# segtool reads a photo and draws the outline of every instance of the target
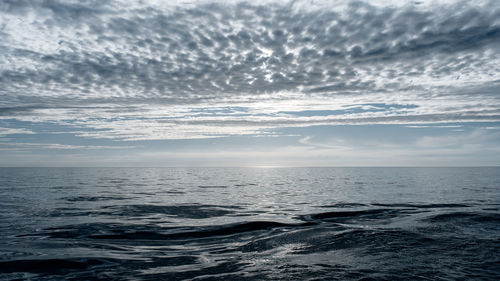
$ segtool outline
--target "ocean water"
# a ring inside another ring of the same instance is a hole
[[[500,168],[1,168],[0,176],[0,280],[28,279],[33,280],[350,280],[498,280],[500,276]]]

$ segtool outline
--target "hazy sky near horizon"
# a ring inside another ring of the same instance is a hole
[[[0,166],[426,166],[457,166],[500,165],[500,1],[320,1],[100,1],[0,0]]]

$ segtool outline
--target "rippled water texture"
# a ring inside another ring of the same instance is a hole
[[[279,168],[273,169],[227,168],[5,168],[0,170],[0,279],[5,280],[30,278],[34,280],[86,279],[119,280],[221,280],[292,280],[427,279],[485,279],[498,280],[500,276],[500,168]]]

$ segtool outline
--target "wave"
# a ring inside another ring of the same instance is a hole
[[[423,220],[425,221],[435,223],[454,222],[460,221],[465,222],[469,222],[492,223],[500,223],[500,214],[496,213],[478,212],[453,212],[449,213],[445,213],[441,214],[433,215]]]
[[[374,206],[389,207],[396,207],[417,208],[421,209],[434,208],[462,208],[469,207],[472,205],[460,204],[410,204],[404,204],[402,203],[392,204],[374,203],[370,204]]]
[[[43,273],[48,273],[57,275],[61,274],[65,274],[71,271],[79,271],[87,269],[90,267],[102,265],[109,262],[102,259],[84,258],[77,258],[73,259],[40,259],[18,260],[0,262],[0,272],[3,273],[24,272]]]
[[[139,204],[137,205],[105,206],[104,208],[103,214],[114,216],[135,217],[154,215],[165,215],[179,218],[204,219],[214,217],[226,216],[238,213],[238,211],[243,208],[239,206],[213,205],[194,204],[178,205],[161,205]]]
[[[234,223],[203,226],[191,225],[170,227],[153,223],[83,223],[46,228],[39,231],[15,236],[24,241],[32,241],[36,245],[60,247],[61,243],[96,253],[85,258],[56,259],[21,259],[0,262],[0,273],[29,272],[42,275],[49,274],[71,276],[77,279],[107,278],[113,276],[121,279],[125,267],[130,273],[130,278],[150,280],[160,279],[175,280],[204,276],[208,279],[242,279],[243,273],[251,280],[279,279],[284,276],[294,279],[311,279],[316,273],[327,279],[360,279],[364,278],[389,279],[449,278],[451,276],[435,269],[446,267],[455,269],[461,279],[473,279],[478,276],[494,279],[498,268],[500,245],[498,237],[491,237],[490,233],[498,233],[499,214],[478,211],[465,204],[366,204],[354,210],[347,209],[290,216],[291,222],[282,222],[278,220],[246,220]],[[138,204],[136,205],[105,207],[108,212],[117,212],[119,217],[135,214],[179,214],[186,218],[195,211],[223,209],[228,212],[220,216],[232,216],[247,210],[241,206],[189,205],[170,206]],[[391,224],[392,220],[412,226],[406,227]],[[467,270],[456,269],[469,264],[475,265]],[[412,220],[405,220],[410,215],[416,215]],[[419,268],[411,268],[411,264],[418,264]],[[386,208],[368,208],[374,206]],[[391,269],[384,271],[377,268]]]
[[[108,201],[123,200],[127,200],[132,198],[130,197],[110,196],[77,196],[75,197],[69,197],[63,198],[66,200],[70,202],[77,202],[84,201],[82,202],[89,201],[87,202],[102,201]]]
[[[101,239],[156,240],[185,239],[203,238],[233,235],[262,230],[269,230],[279,228],[293,229],[297,228],[312,227],[320,224],[329,223],[335,226],[337,222],[344,224],[351,222],[353,226],[368,220],[384,222],[390,219],[420,213],[413,208],[385,208],[383,209],[374,209],[322,212],[296,216],[297,223],[285,223],[277,221],[245,221],[225,225],[160,227],[149,224],[135,224],[131,226],[126,224],[104,224],[100,223],[71,225],[45,229],[45,231],[32,234],[22,234],[17,237],[32,236],[44,236],[54,238],[78,238]],[[154,205],[124,205],[103,207],[110,210],[100,214],[128,217],[162,214],[182,218],[204,219],[219,216],[240,216],[244,213],[238,211],[243,207],[235,206],[188,205],[168,206]],[[456,213],[430,214],[420,221],[437,222],[467,218],[489,222],[500,222],[500,216],[496,214],[483,214],[460,212]],[[402,204],[397,207],[410,207],[406,204]],[[450,208],[450,205],[441,205],[442,208]],[[422,209],[431,208],[428,204]],[[439,208],[437,205],[432,208]]]

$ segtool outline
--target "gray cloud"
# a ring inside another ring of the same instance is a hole
[[[342,104],[342,98],[349,95],[370,103],[375,98],[397,103],[422,103],[412,113],[416,122],[429,116],[443,116],[442,121],[455,120],[474,112],[472,119],[487,121],[498,117],[499,101],[499,85],[500,7],[494,0],[477,6],[461,1],[448,4],[420,7],[409,5],[401,7],[371,5],[367,2],[351,1],[345,8],[299,9],[301,2],[250,4],[244,1],[233,4],[202,3],[186,6],[148,6],[109,1],[20,1],[2,0],[0,4],[0,39],[0,96],[0,116],[14,119],[29,113],[43,121],[43,115],[37,114],[47,108],[66,109],[60,119],[75,118],[69,112],[85,115],[91,107],[110,107],[119,115],[128,112],[140,113],[142,108],[162,108],[169,112],[174,105],[190,105],[196,108],[208,104],[223,106],[231,104],[266,102],[271,106],[277,101],[301,101],[315,103],[319,99],[324,101],[323,106]],[[456,111],[445,111],[442,106],[427,104],[428,98],[447,98],[454,102],[457,95],[461,97],[458,103],[449,103]],[[411,118],[400,112],[400,120]],[[107,119],[107,114],[95,117]]]

